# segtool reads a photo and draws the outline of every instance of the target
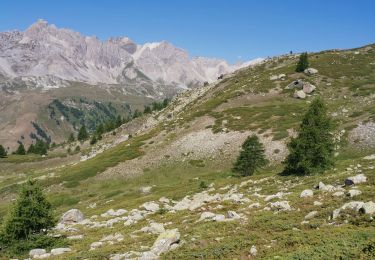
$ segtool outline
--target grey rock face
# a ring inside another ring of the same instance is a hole
[[[84,220],[84,216],[82,212],[80,210],[76,209],[72,209],[64,213],[59,222],[61,224],[71,224],[78,223]]]

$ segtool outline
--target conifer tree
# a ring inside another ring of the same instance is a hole
[[[85,126],[84,124],[80,129],[78,134],[77,139],[82,142],[88,139],[89,136]]]
[[[333,129],[333,124],[331,120],[327,115],[327,111],[323,101],[321,98],[316,98],[311,104],[308,110],[304,116],[297,137],[292,139],[288,145],[290,154],[289,154],[284,162],[285,166],[283,174],[306,175],[320,173],[333,166],[334,141],[331,133]]]
[[[96,143],[97,143],[97,139],[95,135],[93,135],[90,141],[90,144],[93,145]]]
[[[33,143],[31,143],[27,151],[28,154],[33,153],[35,153],[35,147]]]
[[[18,197],[13,207],[10,211],[4,222],[2,233],[2,238],[8,239],[8,241],[18,241],[23,239],[27,239],[30,235],[44,233],[47,229],[51,228],[55,225],[55,221],[53,217],[51,205],[46,199],[40,186],[34,180],[28,180],[22,187]]]
[[[26,151],[24,145],[21,143],[20,143],[15,153],[15,154],[20,155],[25,155],[26,153]]]
[[[308,56],[307,52],[305,52],[300,55],[299,60],[296,67],[296,72],[302,72],[309,67],[308,58]]]
[[[75,140],[74,134],[72,133],[71,133],[68,138],[68,143],[74,142]]]
[[[248,176],[253,175],[256,170],[261,167],[267,165],[267,161],[265,157],[264,150],[265,152],[263,145],[259,141],[258,137],[255,135],[253,135],[248,137],[242,145],[242,150],[237,160],[234,165],[233,170],[243,176]]]
[[[38,154],[43,155],[47,154],[48,146],[49,145],[41,140],[37,140],[35,145],[34,148],[34,153]]]
[[[7,152],[3,146],[1,144],[0,147],[0,158],[4,158],[7,157]]]

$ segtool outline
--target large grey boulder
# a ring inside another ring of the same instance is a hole
[[[309,189],[305,189],[307,190],[303,190],[300,195],[300,198],[312,197],[313,195],[313,191]]]
[[[32,258],[39,257],[37,256],[43,255],[47,253],[45,249],[32,249],[31,251],[30,249],[29,256]]]
[[[143,204],[142,207],[146,209],[148,211],[155,212],[159,210],[160,209],[159,204],[158,204],[154,202],[147,202]]]
[[[63,254],[67,252],[69,252],[72,250],[69,248],[56,248],[51,250],[51,255],[58,255]]]
[[[309,94],[313,92],[316,88],[315,86],[309,83],[304,83],[303,88],[304,89],[302,89],[304,93]]]
[[[271,208],[276,209],[278,211],[288,211],[292,210],[291,206],[290,206],[288,201],[276,201],[278,202],[270,203]]]
[[[374,214],[375,212],[375,203],[371,201],[368,202],[363,204],[362,209],[361,207],[360,211],[366,214]]]
[[[298,91],[295,91],[293,96],[295,97],[293,98],[305,99],[306,97],[306,93],[302,90],[297,90]]]
[[[354,176],[348,177],[345,181],[345,185],[348,186],[356,184],[365,183],[367,181],[367,177],[363,174],[359,174]]]
[[[358,212],[363,206],[366,203],[359,201],[354,201],[346,203],[344,205],[339,208],[334,210],[332,216],[333,219],[335,219],[339,216],[341,211],[343,210],[347,210],[348,209],[353,210]]]
[[[318,70],[314,68],[308,68],[304,70],[304,73],[308,75],[312,75],[318,73]]]
[[[171,247],[174,244],[179,242],[180,238],[180,234],[178,230],[179,229],[170,229],[172,230],[167,230],[159,235],[158,237],[151,248],[151,252],[158,256],[159,256],[163,253],[167,252]]]
[[[73,224],[78,223],[84,220],[84,216],[82,212],[80,210],[76,209],[71,209],[63,214],[63,215],[60,219],[59,223],[62,224]]]

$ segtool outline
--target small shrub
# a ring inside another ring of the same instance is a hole
[[[199,185],[200,189],[204,189],[208,188],[208,186],[206,182],[205,181],[201,181]]]

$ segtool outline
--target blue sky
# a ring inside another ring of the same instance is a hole
[[[23,30],[40,18],[61,27],[73,29],[87,35],[94,35],[104,40],[112,36],[127,36],[139,43],[166,40],[181,48],[187,49],[192,56],[204,56],[225,58],[231,62],[241,59],[246,60],[258,57],[272,56],[289,52],[312,51],[334,48],[351,48],[375,42],[375,0],[369,0],[334,0],[316,1],[266,0],[261,1],[241,0],[173,0],[130,0],[108,0],[104,1],[88,0],[70,0],[58,1],[36,0],[30,1],[0,0],[0,31],[16,29]]]

